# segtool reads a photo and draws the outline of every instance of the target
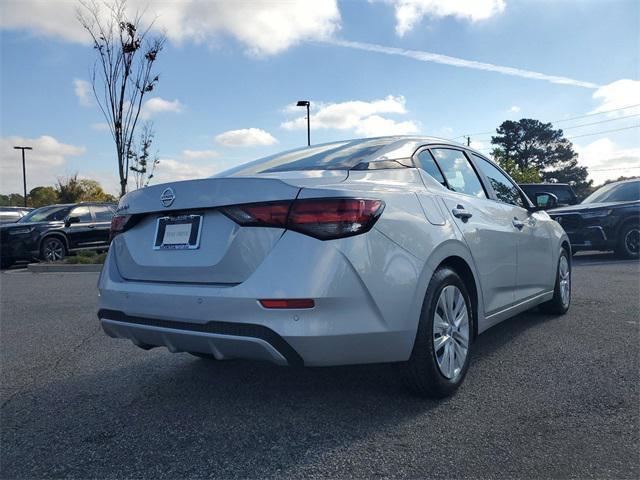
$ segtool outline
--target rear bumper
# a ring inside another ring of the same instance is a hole
[[[110,336],[129,339],[141,347],[164,346],[173,352],[186,351],[208,353],[221,359],[246,358],[270,361],[279,364],[319,366],[405,361],[411,354],[424,292],[415,291],[426,264],[373,230],[367,234],[337,242],[323,242],[288,231],[264,261],[245,282],[235,285],[126,281],[120,274],[111,248],[99,281],[99,315],[103,329]],[[313,309],[264,309],[257,300],[270,298],[313,298],[316,304]]]

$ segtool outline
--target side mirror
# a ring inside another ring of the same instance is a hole
[[[535,210],[544,210],[551,209],[556,207],[558,203],[558,199],[554,194],[547,192],[539,192],[535,194]]]
[[[73,217],[67,217],[65,220],[65,226],[70,226],[71,224],[80,223],[80,218],[76,216],[71,216]]]

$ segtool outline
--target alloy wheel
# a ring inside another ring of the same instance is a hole
[[[60,240],[54,239],[49,239],[45,244],[43,251],[44,257],[46,261],[56,261],[64,259],[64,246]]]
[[[564,255],[562,255],[559,262],[558,271],[560,291],[560,298],[561,296],[562,305],[566,307],[569,303],[570,299],[571,287],[571,280],[569,264],[567,257]]]
[[[465,299],[460,289],[453,285],[448,285],[440,293],[434,314],[433,323],[433,347],[438,367],[443,376],[450,380],[454,379],[461,373],[467,357],[469,342],[469,317]]]
[[[630,255],[638,255],[640,247],[640,230],[637,228],[632,228],[626,233],[624,241],[625,242],[625,246]]]

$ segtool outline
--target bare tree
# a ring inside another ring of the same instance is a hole
[[[154,176],[155,169],[160,162],[157,153],[151,153],[151,148],[154,136],[153,122],[146,122],[143,124],[138,145],[132,147],[129,152],[130,165],[129,169],[133,172],[136,188],[146,187]]]
[[[108,124],[116,146],[121,191],[121,195],[126,194],[129,171],[130,152],[145,95],[155,89],[160,77],[152,73],[153,67],[164,45],[165,35],[151,36],[150,31],[152,25],[142,26],[142,13],[136,13],[131,19],[126,12],[126,0],[100,3],[95,0],[81,0],[77,13],[77,19],[90,35],[98,57],[93,67],[92,74],[93,91],[98,104]]]

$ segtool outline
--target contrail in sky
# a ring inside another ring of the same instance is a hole
[[[323,42],[334,45],[354,49],[392,55],[401,56],[424,62],[429,62],[442,64],[459,67],[495,72],[507,75],[546,81],[557,84],[569,85],[593,89],[597,89],[601,86],[591,82],[583,81],[560,76],[549,75],[538,72],[516,68],[469,60],[418,50],[411,50],[368,43],[336,39],[331,39]]]

